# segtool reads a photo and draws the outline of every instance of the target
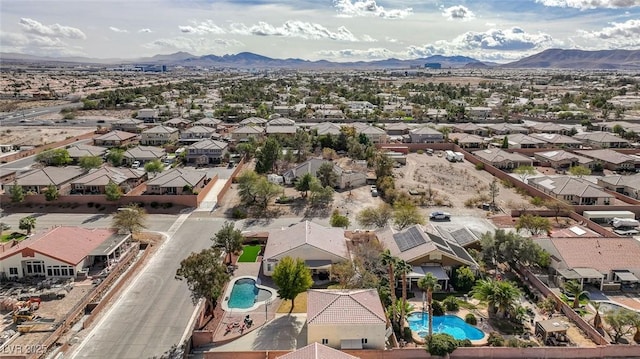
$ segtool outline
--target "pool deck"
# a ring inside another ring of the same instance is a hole
[[[262,304],[252,311],[241,312],[230,310],[224,312],[223,317],[219,323],[213,335],[213,342],[217,345],[225,344],[260,328],[266,323],[274,319],[281,302],[280,297],[274,296],[268,305]],[[238,267],[234,273],[233,278],[245,276],[259,277],[260,285],[271,288],[276,291],[272,279],[261,274],[261,262],[247,263],[237,263]],[[254,324],[249,328],[242,329],[244,318],[248,315]],[[228,324],[232,326],[235,322],[239,324],[228,332],[227,328]]]

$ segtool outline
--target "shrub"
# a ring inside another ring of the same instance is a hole
[[[515,348],[520,347],[520,341],[516,338],[511,338],[507,340],[506,345],[507,347],[511,347]]]
[[[544,200],[542,198],[538,197],[533,197],[530,201],[530,203],[536,206],[542,206],[544,204]]]
[[[442,305],[439,301],[433,301],[432,306],[432,312],[434,316],[443,316],[445,313],[444,309]]]
[[[468,313],[465,317],[465,322],[471,325],[477,325],[477,320],[476,316],[472,313]]]
[[[237,208],[232,211],[232,218],[237,219],[246,219],[247,217],[247,212],[241,209]]]
[[[91,208],[94,206],[94,203],[92,202],[88,202],[87,205],[90,209]]]
[[[410,328],[409,327],[405,327],[403,331],[403,337],[405,341],[410,342],[412,341],[412,332]]]
[[[462,339],[464,340],[458,340],[458,347],[472,347],[473,345],[471,341],[472,340],[466,339]]]
[[[426,349],[429,354],[436,356],[445,356],[451,353],[456,349],[458,345],[458,341],[450,335],[445,333],[438,333],[431,336],[427,338]]]
[[[166,209],[168,208],[172,208],[173,207],[173,203],[171,202],[166,202],[168,203],[163,203],[162,207]]]
[[[503,187],[504,186],[506,188],[513,188],[513,185],[511,181],[507,180],[502,180],[500,181]]]
[[[489,346],[500,347],[504,346],[504,339],[499,333],[494,331],[490,333],[487,342]]]
[[[447,311],[457,311],[459,310],[459,306],[458,299],[454,296],[449,296],[442,301],[442,303],[445,307]]]
[[[480,162],[475,165],[475,169],[480,171],[483,170],[484,170],[484,163]]]
[[[151,208],[158,208],[159,204],[158,202],[154,201],[150,203]]]
[[[422,150],[417,150],[417,154],[424,154],[424,151]]]

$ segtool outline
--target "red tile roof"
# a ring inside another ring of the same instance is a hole
[[[386,316],[376,289],[368,289],[346,290],[341,289],[335,290],[328,290],[309,290],[307,302],[307,324],[377,324],[386,323]]]
[[[279,359],[359,359],[359,358],[315,342],[289,353],[282,356],[276,357]]]
[[[84,260],[89,254],[106,240],[111,237],[118,234],[114,230],[110,229],[90,229],[78,227],[55,227],[44,232],[35,235],[0,253],[0,260],[22,253],[27,254],[35,252],[75,266]]]
[[[632,238],[550,238],[551,241],[562,258],[565,262],[568,268],[592,268],[596,269],[602,273],[607,273],[612,270],[617,269],[635,269],[640,268],[640,242]]]

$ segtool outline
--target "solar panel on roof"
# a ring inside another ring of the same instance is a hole
[[[413,227],[403,232],[394,234],[393,237],[398,247],[401,252],[411,249],[427,242],[415,227]]]

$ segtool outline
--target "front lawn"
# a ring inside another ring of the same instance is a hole
[[[243,249],[242,253],[240,256],[237,261],[240,262],[255,262],[257,258],[257,257],[261,250],[261,246],[257,245],[247,245],[243,247]]]
[[[307,313],[307,293],[306,291],[297,295],[295,299],[295,305],[291,313]],[[289,313],[291,309],[291,300],[283,300],[278,308],[277,313]]]
[[[15,240],[19,241],[25,239],[26,237],[26,235],[22,233],[16,232],[11,233],[3,234],[4,235],[0,236],[0,242],[7,242],[11,240]]]

